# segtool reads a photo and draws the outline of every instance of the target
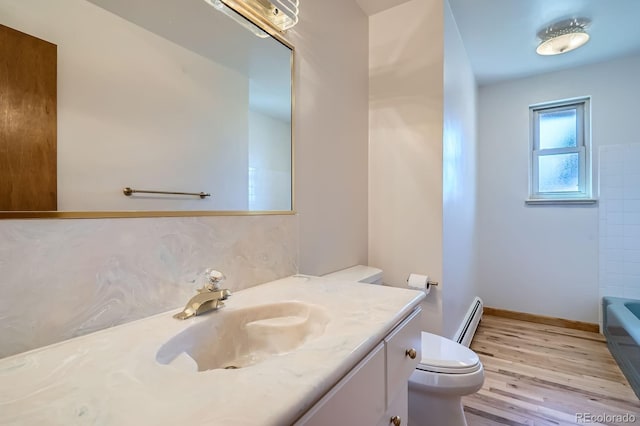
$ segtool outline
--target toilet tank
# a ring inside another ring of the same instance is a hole
[[[382,284],[382,270],[374,267],[361,265],[357,265],[352,267],[321,276],[324,278],[339,280],[352,281],[375,284]]]

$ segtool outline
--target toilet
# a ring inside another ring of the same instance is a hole
[[[462,405],[461,397],[477,392],[481,388],[484,381],[484,370],[477,354],[470,349],[449,339],[423,331],[421,335],[422,358],[409,380],[409,413],[408,424],[412,426],[467,426]],[[326,275],[322,278],[377,284],[382,284],[382,269],[359,265]]]
[[[328,278],[337,280],[361,282],[361,283],[382,284],[382,278],[383,270],[374,267],[359,265],[357,265],[352,267],[324,275],[323,278]]]

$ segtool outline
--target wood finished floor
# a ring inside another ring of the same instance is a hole
[[[640,425],[640,402],[624,377],[608,350],[604,336],[594,333],[485,315],[476,333],[471,347],[479,356],[485,368],[485,384],[477,394],[462,398],[469,426],[506,425],[573,425],[578,424],[607,425],[630,424],[612,421],[597,423],[579,422],[575,413],[590,413],[594,415],[635,415],[635,424]]]

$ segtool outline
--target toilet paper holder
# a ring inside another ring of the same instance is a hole
[[[426,288],[428,288],[432,286],[437,286],[440,284],[436,281],[432,281],[427,279],[426,283]],[[409,275],[406,280],[406,281],[408,284],[413,274],[409,274]],[[428,277],[424,276],[422,277],[426,278]],[[418,276],[420,276],[419,274]]]

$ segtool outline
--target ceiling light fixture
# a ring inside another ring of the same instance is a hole
[[[552,24],[548,26],[537,34],[541,42],[535,51],[540,55],[554,55],[566,53],[582,46],[589,41],[590,35],[586,32],[586,28],[591,22],[585,18],[572,18],[574,19],[565,20]]]

